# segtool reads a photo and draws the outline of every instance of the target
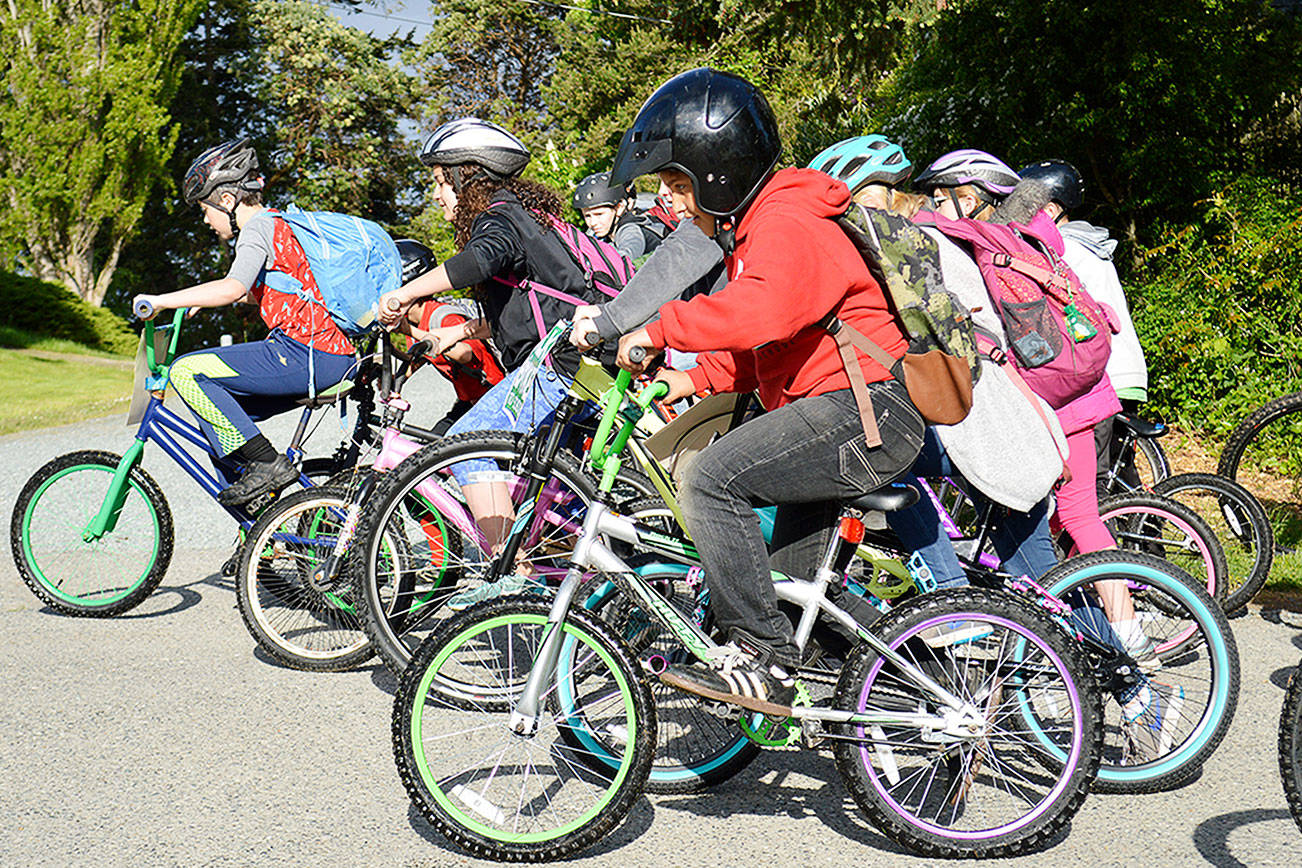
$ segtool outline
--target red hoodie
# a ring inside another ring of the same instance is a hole
[[[716,293],[669,303],[660,309],[661,318],[646,328],[654,346],[704,353],[690,374],[698,390],[708,387],[720,392],[759,390],[764,407],[774,409],[802,397],[850,388],[835,341],[818,323],[831,311],[881,346],[891,357],[902,358],[907,346],[882,292],[849,238],[834,220],[851,203],[847,186],[816,170],[787,169],[777,172],[762,189],[737,228],[735,252],[726,259],[730,282]],[[891,379],[889,372],[871,359],[859,356],[867,382]]]

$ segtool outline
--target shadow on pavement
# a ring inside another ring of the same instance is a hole
[[[1291,821],[1292,817],[1287,810],[1258,808],[1219,815],[1206,819],[1195,828],[1193,839],[1197,849],[1207,862],[1220,868],[1247,868],[1246,864],[1231,854],[1228,844],[1229,835],[1237,829],[1256,823],[1285,819]]]
[[[1274,671],[1269,677],[1271,683],[1282,690],[1286,690],[1288,686],[1289,681],[1297,667],[1295,666],[1287,666]]]

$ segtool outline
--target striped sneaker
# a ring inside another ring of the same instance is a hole
[[[765,667],[752,656],[730,643],[717,649],[709,664],[672,665],[659,676],[664,683],[677,689],[713,700],[735,705],[773,717],[783,718],[792,716],[791,706],[795,693],[795,682],[792,676],[776,665]]]

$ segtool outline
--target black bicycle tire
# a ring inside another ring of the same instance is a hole
[[[1206,615],[1198,624],[1200,630],[1214,629],[1225,649],[1227,666],[1221,674],[1227,699],[1226,704],[1199,748],[1176,768],[1133,782],[1110,781],[1102,777],[1094,783],[1096,791],[1109,793],[1142,794],[1175,788],[1194,776],[1223,740],[1235,716],[1241,681],[1241,666],[1234,635],[1224,612],[1209,598],[1201,603]],[[1124,578],[1125,568],[1132,563],[1148,569],[1149,574],[1146,580],[1151,582],[1154,576],[1162,576],[1159,580],[1182,584],[1195,596],[1207,596],[1205,587],[1195,579],[1162,559],[1136,552],[1109,550],[1077,556],[1060,564],[1040,579],[1041,585],[1062,599],[1075,587],[1099,580],[1098,576],[1082,577],[1074,586],[1063,586],[1064,577],[1112,565],[1119,571],[1118,578]],[[1178,657],[1184,649],[1195,643],[1194,637],[1163,653],[1164,658]],[[1105,704],[1116,700],[1107,697]],[[1210,647],[1212,641],[1204,640]]]
[[[1275,399],[1261,406],[1238,424],[1228,437],[1218,462],[1217,474],[1235,481],[1246,448],[1259,433],[1270,423],[1290,414],[1302,411],[1302,390]]]
[[[235,578],[237,605],[246,628],[259,647],[270,657],[286,667],[305,671],[334,672],[354,669],[375,655],[368,641],[356,648],[339,652],[329,656],[311,656],[296,653],[290,646],[277,640],[255,612],[251,597],[250,583],[262,585],[262,579],[255,565],[260,556],[261,547],[256,542],[271,528],[277,527],[286,513],[312,501],[329,502],[346,512],[350,501],[347,489],[324,486],[316,486],[289,494],[277,499],[261,516],[248,533],[242,546]]]
[[[1194,490],[1204,490],[1214,493],[1223,511],[1227,509],[1226,502],[1231,501],[1235,505],[1234,519],[1244,530],[1236,533],[1232,524],[1229,528],[1240,543],[1250,534],[1254,551],[1254,564],[1244,581],[1236,584],[1233,574],[1229,575],[1223,607],[1228,615],[1242,610],[1267,582],[1274,557],[1274,534],[1264,508],[1252,493],[1238,483],[1215,474],[1187,473],[1168,477],[1154,487],[1154,492],[1172,497],[1182,492]]]
[[[1160,441],[1156,438],[1136,438],[1136,459],[1138,459],[1141,452],[1149,467],[1151,476],[1155,484],[1171,476],[1171,466]]]
[[[1065,663],[1079,693],[1082,721],[1081,755],[1064,788],[1049,809],[1015,838],[956,844],[954,839],[921,831],[898,816],[864,777],[855,742],[839,741],[833,746],[837,769],[852,797],[878,829],[894,841],[933,858],[987,858],[1011,856],[1042,848],[1066,828],[1087,797],[1097,769],[1101,751],[1101,702],[1093,674],[1080,646],[1036,606],[1010,593],[963,587],[921,595],[889,613],[873,625],[873,633],[889,645],[893,637],[938,614],[960,611],[1001,615],[1031,631]],[[841,709],[853,708],[868,672],[880,656],[864,642],[857,647],[845,665],[837,685],[834,707]],[[845,726],[841,733],[851,734],[851,727]]]
[[[1099,504],[1100,515],[1127,508],[1148,509],[1166,513],[1190,526],[1206,549],[1211,561],[1211,571],[1207,576],[1207,590],[1223,609],[1228,582],[1228,566],[1225,553],[1219,539],[1208,523],[1192,509],[1169,496],[1147,492],[1132,492],[1110,497]],[[1123,550],[1122,540],[1118,540],[1118,544]]]
[[[380,613],[383,607],[374,565],[377,552],[378,533],[401,503],[405,493],[434,466],[454,463],[448,457],[478,451],[509,452],[521,457],[525,436],[511,432],[466,432],[422,448],[385,475],[364,506],[353,545],[360,557],[349,558],[349,573],[363,625],[372,645],[387,667],[396,674],[404,671],[414,650],[393,632],[391,623]],[[556,460],[570,486],[589,504],[596,495],[589,476],[581,472],[565,453],[557,453]]]
[[[1281,779],[1288,807],[1298,828],[1302,831],[1302,660],[1290,677],[1281,711],[1278,739],[1278,759]]]
[[[46,481],[65,470],[83,465],[99,465],[112,473],[121,461],[121,456],[100,450],[81,450],[58,456],[41,467],[28,479],[16,500],[11,518],[11,550],[18,573],[32,592],[53,611],[70,616],[104,618],[120,615],[137,606],[151,595],[166,575],[174,549],[174,524],[168,503],[159,484],[138,464],[130,471],[129,482],[138,488],[158,523],[157,553],[148,571],[129,593],[108,605],[98,606],[79,605],[61,598],[46,587],[40,576],[41,570],[28,562],[25,551],[28,547],[24,538],[24,519],[35,498],[39,496]],[[89,504],[88,517],[98,511],[99,503]]]
[[[546,618],[550,608],[544,604],[508,598],[484,602],[448,619],[420,646],[401,678],[393,706],[391,731],[395,763],[413,805],[442,835],[465,852],[478,857],[511,862],[552,862],[572,856],[600,841],[623,822],[636,799],[640,797],[653,757],[655,738],[655,705],[647,684],[626,645],[602,621],[574,608],[565,621],[604,646],[605,653],[615,662],[630,689],[635,714],[639,724],[629,771],[603,809],[588,821],[557,838],[535,843],[507,843],[490,839],[458,823],[443,810],[424,784],[413,745],[411,719],[415,703],[431,695],[419,690],[426,671],[449,644],[479,621],[525,615]],[[504,709],[491,712],[506,717],[510,712]]]

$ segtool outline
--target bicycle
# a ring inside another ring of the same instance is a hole
[[[365,434],[380,438],[381,449],[369,465],[348,473],[347,481],[320,486],[280,498],[263,512],[241,548],[235,582],[237,603],[245,625],[259,646],[271,657],[285,666],[313,671],[340,671],[363,663],[374,654],[351,598],[351,586],[340,580],[360,512],[381,476],[425,444],[438,440],[436,433],[403,421],[410,406],[400,393],[407,380],[420,366],[429,341],[419,341],[402,353],[385,340],[380,342],[379,387],[381,414]],[[422,553],[396,539],[383,540],[384,563],[397,574],[409,578],[422,569],[437,569],[444,553],[446,528],[435,520],[424,525],[426,540]],[[340,450],[353,450],[368,442],[344,444]],[[437,580],[425,596],[441,593]],[[402,363],[396,372],[392,369],[395,356]]]
[[[1143,793],[1172,788],[1195,774],[1224,738],[1236,711],[1240,669],[1236,644],[1226,617],[1198,580],[1158,557],[1146,553],[1114,550],[1075,557],[1064,561],[1038,580],[1007,574],[989,545],[995,507],[988,503],[975,520],[975,531],[965,535],[928,482],[920,479],[917,484],[932,501],[973,584],[983,587],[1006,587],[1029,595],[1059,618],[1076,637],[1091,662],[1101,691],[1109,697],[1105,703],[1105,741],[1096,789],[1106,792]],[[1138,683],[1135,674],[1146,666],[1133,658],[1110,627],[1095,583],[1123,580],[1157,659],[1148,665],[1149,677],[1179,689],[1183,699],[1178,725],[1171,731],[1171,748],[1161,755],[1140,758],[1130,757],[1121,715],[1120,696]],[[890,550],[891,538],[878,531],[871,536],[880,547]]]
[[[1298,448],[1302,441],[1302,392],[1296,392],[1270,401],[1250,414],[1230,433],[1218,462],[1217,474],[1238,483],[1252,493],[1265,509],[1276,541],[1276,562],[1293,574],[1297,572],[1294,555],[1302,534],[1302,496],[1298,490],[1302,469],[1297,460]]]
[[[631,431],[655,390],[647,389],[632,402],[612,443],[606,444],[628,380],[622,373],[593,444],[593,463],[603,471],[598,497],[589,507],[559,588],[550,604],[514,597],[485,602],[452,617],[421,646],[404,674],[393,715],[395,759],[413,802],[451,841],[476,856],[533,861],[562,858],[593,844],[620,823],[648,777],[655,740],[656,706],[626,640],[576,604],[586,575],[594,569],[697,658],[707,660],[716,644],[602,541],[607,538],[682,557],[685,544],[611,511],[609,494]],[[869,629],[825,597],[829,584],[840,581],[862,535],[861,510],[899,508],[910,500],[898,491],[867,494],[850,503],[812,581],[786,577],[775,583],[780,598],[801,607],[796,643],[804,648],[819,617],[834,620],[863,640],[842,671],[831,703],[796,702],[790,726],[770,720],[769,738],[833,744],[839,772],[860,806],[891,838],[929,855],[1004,855],[1032,849],[1054,834],[1078,810],[1097,764],[1098,691],[1083,673],[1080,651],[1041,610],[1012,595],[950,591],[904,605]],[[962,621],[988,626],[988,634],[961,645],[928,644],[936,628]],[[1038,739],[1023,738],[1031,720],[1063,750],[1062,760],[1052,759]],[[450,724],[455,717],[473,718],[464,728]],[[669,660],[647,661],[662,672]],[[452,746],[447,754],[435,754],[439,743]],[[1033,709],[1032,697],[1050,701]]]
[[[106,617],[119,615],[142,603],[162,581],[172,558],[174,527],[169,505],[158,483],[140,466],[146,443],[156,444],[213,499],[227,485],[216,472],[205,468],[186,446],[233,471],[233,465],[216,454],[199,429],[162,405],[168,368],[175,356],[185,309],[179,309],[170,324],[155,327],[153,320],[146,322],[142,341],[148,398],[140,412],[134,440],[123,455],[91,450],[63,454],[42,466],[26,481],[11,515],[11,550],[20,576],[36,596],[56,612],[73,616]],[[302,402],[304,409],[286,454],[300,469],[299,485],[310,486],[314,474],[318,479],[332,474],[336,466],[333,459],[303,460],[302,446],[313,411],[345,396],[352,384],[347,381]],[[257,514],[271,499],[266,496],[241,507],[223,507],[243,531],[253,527]]]
[[[1298,827],[1302,831],[1302,674],[1302,660],[1291,675],[1281,710],[1278,740],[1278,760],[1282,783],[1289,809]]]
[[[1220,540],[1207,522],[1196,512],[1177,500],[1154,492],[1136,491],[1107,498],[1099,504],[1100,517],[1121,549],[1144,552],[1160,557],[1193,576],[1205,587],[1214,600],[1223,608],[1229,581],[1229,570],[1225,552]]]
[[[1169,428],[1163,423],[1144,420],[1132,413],[1122,412],[1113,416],[1115,453],[1103,478],[1104,494],[1111,495],[1149,489],[1171,475],[1171,467],[1159,440],[1169,432]]]

